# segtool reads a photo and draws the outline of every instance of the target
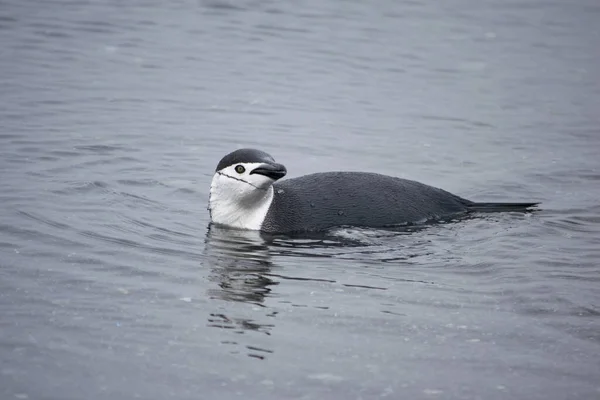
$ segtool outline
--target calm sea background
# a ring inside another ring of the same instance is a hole
[[[600,393],[600,3],[596,0],[578,0],[322,1],[0,0],[0,399],[599,399]],[[418,180],[478,201],[542,201],[542,210],[532,214],[497,214],[401,232],[348,228],[320,237],[266,239],[255,233],[208,229],[207,194],[214,169],[221,156],[239,147],[255,147],[271,153],[294,176],[326,170],[370,171]]]

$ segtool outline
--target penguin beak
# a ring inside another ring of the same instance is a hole
[[[286,168],[281,164],[275,163],[270,164],[263,164],[250,172],[250,174],[258,174],[266,176],[274,180],[277,180],[285,176],[287,172]]]

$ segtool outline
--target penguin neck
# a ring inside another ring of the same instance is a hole
[[[225,193],[217,186],[211,185],[209,201],[209,209],[212,223],[223,225],[235,228],[249,230],[260,230],[274,198],[274,190],[272,185],[265,190],[257,190],[255,194],[241,198]]]

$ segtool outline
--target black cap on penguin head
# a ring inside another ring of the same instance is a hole
[[[272,156],[267,153],[260,150],[248,148],[242,148],[244,149],[239,149],[232,152],[223,157],[218,164],[215,171],[219,171],[229,166],[240,163],[266,163],[270,164],[275,162]]]

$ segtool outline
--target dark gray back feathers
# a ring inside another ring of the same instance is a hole
[[[440,218],[467,211],[472,202],[443,190],[414,181],[372,173],[350,172],[328,172],[308,175],[297,178],[280,181],[274,184],[274,199],[262,227],[265,232],[319,231],[332,227],[345,225],[354,226],[384,227],[404,223],[411,223]]]

